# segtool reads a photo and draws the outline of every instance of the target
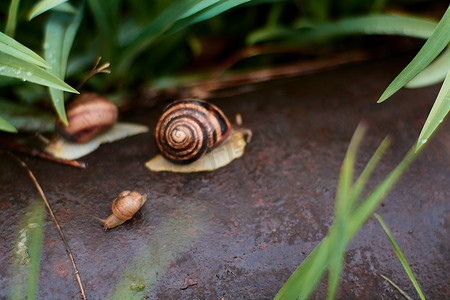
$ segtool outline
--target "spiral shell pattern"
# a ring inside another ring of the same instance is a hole
[[[198,159],[211,149],[218,145],[226,139],[230,133],[231,127],[230,123],[221,110],[212,104],[201,100],[187,99],[175,101],[165,109],[156,126],[155,133],[156,143],[161,154],[172,162],[180,164],[188,164]]]

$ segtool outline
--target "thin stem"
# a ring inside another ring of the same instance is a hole
[[[75,273],[76,277],[81,293],[83,299],[86,300],[86,297],[78,270],[68,243],[56,218],[50,206],[42,189],[34,175],[25,162],[12,153],[11,152],[7,152],[10,156],[16,160],[23,168],[25,168],[29,176],[33,182],[35,186],[43,200],[56,226],[62,239],[64,243]]]
[[[109,74],[112,72],[108,69],[107,69],[110,65],[109,61],[105,63],[101,66],[97,68],[98,64],[99,65],[101,58],[99,56],[94,66],[90,72],[80,83],[77,87],[77,90],[80,90],[82,86],[84,86],[85,83],[96,74],[100,73],[104,73]]]

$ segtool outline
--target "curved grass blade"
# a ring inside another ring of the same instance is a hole
[[[78,29],[82,19],[83,9],[80,9],[79,13],[75,15],[70,15],[60,12],[54,12],[49,19],[46,26],[44,42],[44,55],[46,59],[52,67],[51,72],[59,78],[64,80],[66,72],[68,56]],[[50,93],[53,104],[57,112],[59,117],[64,124],[67,124],[67,118],[65,113],[64,100],[64,95],[63,91],[51,88],[50,89]]]
[[[7,20],[5,29],[5,33],[10,37],[14,37],[17,23],[17,19],[18,11],[20,0],[12,0],[9,8]]]
[[[60,79],[52,74],[48,71],[37,66],[36,65],[4,53],[0,53],[0,75],[11,77],[18,78],[24,81],[28,81],[33,82],[38,84],[63,90],[68,92],[77,93],[77,91]]]
[[[409,16],[403,16],[384,14],[375,14],[366,16],[350,17],[344,18],[336,22],[330,22],[311,24],[305,30],[303,21],[295,29],[285,28],[280,28],[276,31],[264,34],[264,32],[256,31],[247,37],[247,42],[251,44],[278,39],[285,39],[290,42],[302,44],[313,43],[324,41],[328,41],[333,38],[356,34],[377,35],[392,35],[405,36],[426,39],[433,33],[437,23],[424,18]]]
[[[17,241],[15,248],[15,260],[11,271],[12,275],[9,293],[10,299],[37,299],[38,286],[39,280],[39,273],[44,236],[45,222],[45,207],[43,201],[34,201],[30,206],[29,213],[25,214],[21,222],[21,228],[18,234]]]
[[[385,276],[381,274],[379,276],[386,280],[389,283],[402,295],[408,300],[414,300],[407,294],[391,280]]]
[[[0,130],[13,133],[17,133],[17,129],[12,125],[4,119],[0,117]]]
[[[409,278],[413,284],[416,290],[419,295],[420,299],[425,300],[425,297],[421,290],[419,285],[416,279],[413,274],[411,269],[404,256],[402,252],[398,246],[390,232],[380,215],[379,215],[375,213],[374,215],[379,222],[389,239],[396,254],[407,274]]]
[[[428,117],[425,123],[419,136],[418,143],[417,141],[416,151],[419,151],[421,147],[425,144],[432,134],[443,120],[450,110],[450,70],[449,70],[446,77]]]
[[[429,65],[410,81],[404,86],[407,88],[419,88],[428,86],[442,82],[445,78],[447,73],[450,68],[450,47],[447,47],[440,56],[439,56]]]
[[[17,58],[36,65],[46,68],[51,68],[49,64],[42,58],[37,54],[31,50],[15,40],[4,33],[0,32],[0,52],[13,56]]]
[[[28,19],[29,21],[41,14],[61,4],[68,1],[69,0],[41,0],[34,5],[30,11],[28,15]]]
[[[392,82],[383,93],[378,101],[378,103],[385,101],[387,99],[412,79],[436,58],[443,49],[447,46],[450,41],[450,7],[449,7],[431,35],[414,58],[396,78]]]

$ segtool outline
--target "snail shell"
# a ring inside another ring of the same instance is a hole
[[[221,143],[228,137],[231,129],[230,123],[221,110],[212,104],[201,100],[189,99],[175,101],[165,109],[156,126],[155,131],[156,144],[161,154],[170,161],[180,164],[187,164],[197,160],[207,152]]]
[[[147,195],[145,194],[141,195],[139,192],[126,190],[120,193],[117,198],[113,201],[112,208],[112,213],[107,219],[103,221],[103,226],[105,230],[115,227],[122,224],[126,221],[132,218],[137,211],[143,206],[147,199]]]
[[[67,107],[66,111],[69,124],[65,126],[59,120],[56,125],[56,129],[60,135],[61,135],[71,142],[84,143],[90,140],[95,136],[111,127],[117,121],[118,112],[117,107],[107,99],[95,93],[83,93],[75,98]]]

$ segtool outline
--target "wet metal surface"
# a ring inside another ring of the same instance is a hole
[[[365,120],[369,129],[359,153],[357,171],[361,170],[386,134],[393,136],[393,143],[368,184],[372,188],[399,162],[416,139],[438,92],[439,86],[416,90],[402,90],[385,103],[375,104],[378,96],[408,61],[393,59],[350,66],[303,77],[273,82],[254,92],[215,101],[231,119],[238,112],[242,114],[245,126],[253,129],[253,139],[243,156],[226,167],[210,173],[188,174],[152,173],[143,164],[157,152],[152,132],[104,146],[82,160],[89,164],[88,169],[80,170],[28,157],[22,156],[40,183],[67,238],[77,264],[88,298],[215,299],[271,299],[291,274],[326,234],[332,222],[335,193],[340,167],[352,134],[360,121]],[[448,120],[376,211],[384,218],[429,300],[450,298],[448,271],[450,267],[450,246],[448,241],[450,185],[450,125]],[[411,296],[416,294],[381,227],[372,217],[349,246],[338,295],[339,299],[402,299],[401,295],[379,275],[387,276]],[[26,171],[3,154],[0,158],[0,298],[7,296],[20,221],[38,195]],[[39,283],[39,299],[70,299],[81,298],[73,270],[56,228],[47,213]],[[149,195],[149,199],[135,218],[105,233],[96,217],[105,218],[110,214],[112,200],[124,189],[134,189]],[[141,112],[127,119],[154,127],[160,108]],[[322,282],[312,298],[325,299],[326,283]]]

